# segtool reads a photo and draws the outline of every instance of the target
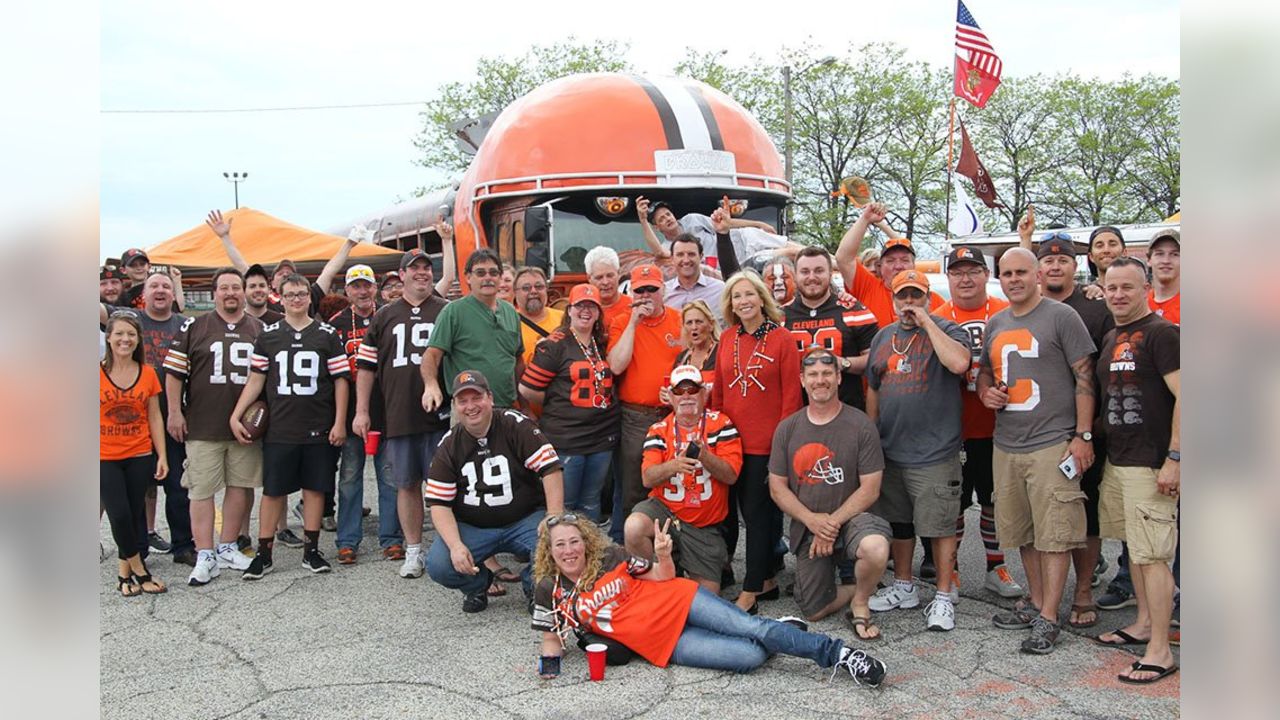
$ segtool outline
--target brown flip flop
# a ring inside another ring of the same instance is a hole
[[[848,615],[856,637],[863,642],[872,642],[880,640],[882,635],[879,627],[872,622],[869,616],[858,616],[850,614]],[[877,633],[873,636],[869,636],[862,634],[871,632],[873,630]]]
[[[1072,627],[1078,629],[1083,629],[1095,626],[1099,620],[1099,611],[1095,604],[1091,603],[1087,605],[1077,605],[1073,604],[1071,607],[1071,613],[1078,615],[1089,612],[1093,613],[1093,619],[1090,621],[1074,621],[1069,619],[1067,624]]]

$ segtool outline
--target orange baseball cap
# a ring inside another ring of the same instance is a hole
[[[569,306],[577,305],[581,302],[588,301],[593,302],[598,306],[602,307],[602,303],[599,291],[595,286],[587,283],[583,283],[574,286],[571,290],[569,298]]]
[[[895,275],[892,281],[892,292],[896,295],[901,289],[908,288],[917,288],[927,295],[930,291],[929,282],[925,274],[915,270],[904,270]]]
[[[656,265],[651,264],[639,265],[630,272],[630,284],[632,288],[650,286],[665,286],[665,281],[661,271]]]
[[[888,240],[883,244],[881,252],[882,257],[890,251],[894,249],[904,249],[909,252],[915,257],[916,253],[909,238],[902,237],[900,238],[892,238]]]

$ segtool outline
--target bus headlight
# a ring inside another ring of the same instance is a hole
[[[615,218],[626,212],[630,205],[630,198],[614,196],[605,196],[595,198],[595,204],[598,210],[604,215],[611,218]]]

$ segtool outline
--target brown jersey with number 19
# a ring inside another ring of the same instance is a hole
[[[357,368],[375,372],[385,406],[385,433],[388,438],[449,429],[450,405],[446,402],[434,413],[429,414],[422,409],[421,399],[425,389],[421,374],[422,355],[426,350],[437,319],[446,302],[434,294],[418,306],[412,306],[403,297],[377,311],[361,342],[357,356]]]
[[[313,320],[305,329],[298,330],[283,321],[266,327],[256,341],[252,361],[252,371],[267,375],[264,391],[270,418],[265,440],[271,443],[310,444],[327,443],[329,431],[333,425],[336,408],[334,384],[337,378],[346,378],[349,373],[348,360],[332,327]]]
[[[164,367],[168,372],[183,379],[186,384],[184,411],[187,423],[187,439],[207,441],[235,441],[228,421],[249,376],[254,345],[263,327],[258,319],[246,314],[236,324],[228,323],[214,311],[201,316],[189,318],[178,331],[165,358]]]

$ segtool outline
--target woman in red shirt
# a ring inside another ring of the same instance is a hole
[[[168,472],[164,431],[159,404],[160,384],[156,371],[145,362],[140,323],[132,310],[121,310],[109,317],[106,328],[107,351],[100,365],[100,499],[108,516],[119,559],[118,591],[127,598],[143,592],[154,594],[166,592],[164,584],[152,578],[139,551],[147,542],[144,495],[151,481],[165,478]]]
[[[711,408],[726,412],[742,436],[744,459],[737,483],[732,487],[746,527],[745,576],[737,604],[743,610],[755,613],[757,599],[777,599],[775,550],[782,533],[782,514],[773,501],[768,490],[768,463],[773,434],[779,422],[802,407],[799,353],[793,336],[782,325],[782,313],[759,275],[748,269],[729,277],[722,294],[722,315],[730,325],[721,339],[717,356]],[[726,521],[726,542],[731,558],[737,545],[737,516],[731,511]]]
[[[807,632],[807,624],[795,618],[776,620],[750,616],[692,580],[676,577],[668,528],[654,521],[654,548],[657,562],[632,556],[613,544],[592,522],[571,512],[548,517],[541,528],[535,552],[533,628],[542,634],[538,673],[546,680],[557,676],[566,639],[573,633],[591,632],[620,643],[660,668],[672,664],[742,672],[751,671],[777,653],[812,659],[822,667],[847,670],[858,684],[879,685],[887,672],[884,663],[831,637]]]

